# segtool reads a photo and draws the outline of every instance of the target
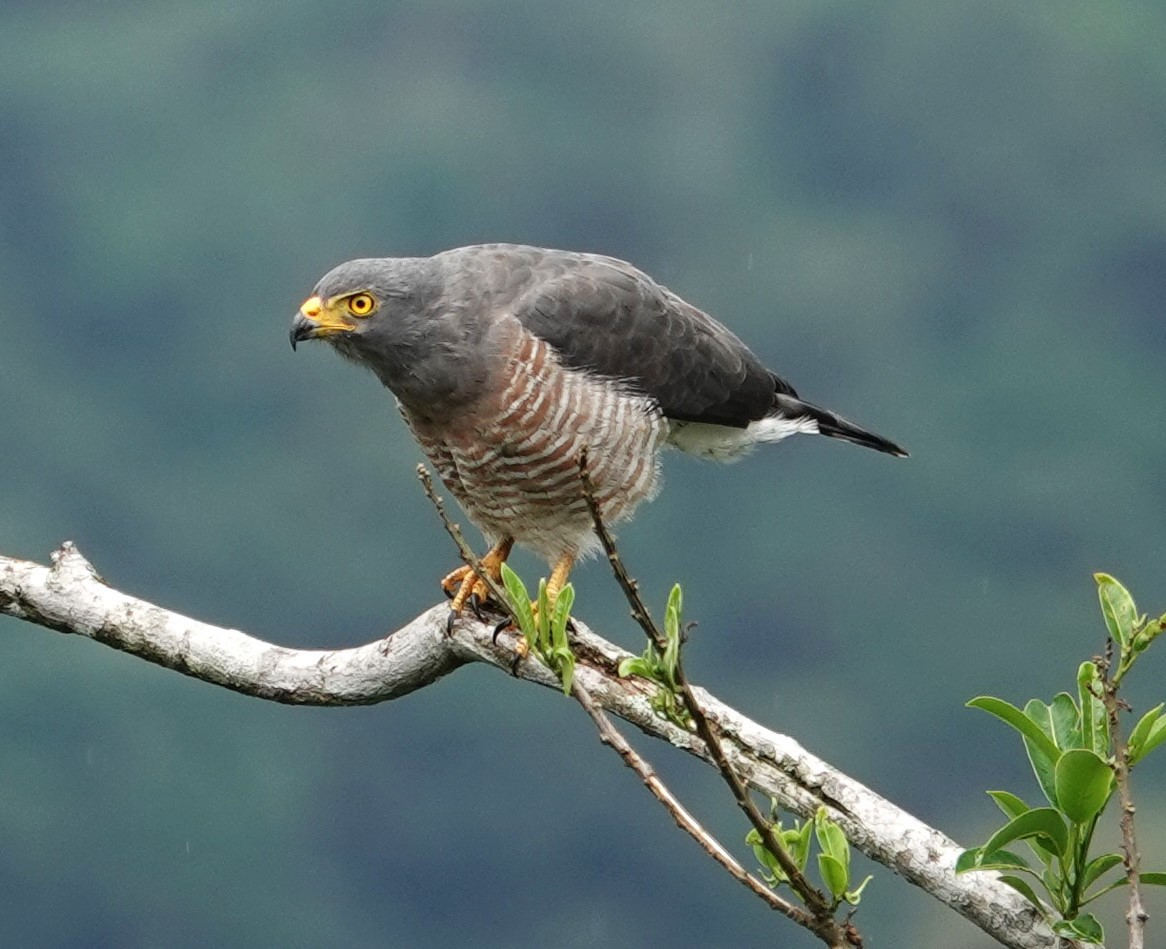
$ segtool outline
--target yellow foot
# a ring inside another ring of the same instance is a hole
[[[480,608],[491,600],[490,590],[486,582],[468,565],[457,568],[441,580],[442,589],[452,600],[451,605],[450,626],[468,604],[481,619]],[[510,553],[513,543],[513,538],[502,538],[479,562],[484,573],[497,584],[501,584],[501,567]]]

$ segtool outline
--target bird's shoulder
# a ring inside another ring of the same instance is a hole
[[[772,407],[775,392],[793,392],[789,386],[765,368],[758,358],[726,327],[626,261],[604,255],[492,243],[446,252],[444,265],[460,300],[471,298],[495,312],[513,314],[525,329],[552,345],[565,365],[623,381],[654,399],[669,418],[743,427],[765,415]]]

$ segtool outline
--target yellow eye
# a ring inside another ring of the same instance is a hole
[[[376,302],[372,295],[365,293],[358,293],[348,298],[346,302],[346,306],[348,310],[353,316],[360,317],[365,317],[371,314],[375,308]]]

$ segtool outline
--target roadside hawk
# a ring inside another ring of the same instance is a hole
[[[528,547],[552,565],[548,591],[552,603],[577,558],[598,546],[579,476],[579,456],[585,448],[595,497],[606,523],[623,521],[658,491],[660,451],[666,444],[703,457],[728,461],[762,442],[775,442],[800,431],[842,439],[897,456],[907,455],[899,446],[799,397],[791,385],[771,371],[727,328],[623,260],[604,256],[505,244],[462,247],[424,258],[357,259],[339,265],[321,279],[294,319],[290,343],[319,338],[328,341],[341,355],[370,368],[395,397],[405,421],[449,490],[493,545],[481,564],[496,578],[515,541]],[[485,585],[465,566],[443,580],[455,614],[487,593]]]

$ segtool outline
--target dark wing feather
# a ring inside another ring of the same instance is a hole
[[[729,330],[628,264],[608,258],[566,254],[542,261],[540,278],[514,302],[514,313],[523,325],[555,348],[566,365],[625,381],[656,400],[667,417],[681,421],[704,422],[742,428],[772,411],[776,393],[797,397],[791,386],[767,370],[757,357]]]

